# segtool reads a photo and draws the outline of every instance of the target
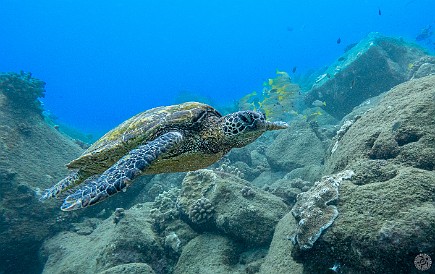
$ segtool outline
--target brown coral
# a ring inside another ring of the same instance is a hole
[[[214,215],[215,210],[212,204],[208,198],[202,197],[202,198],[198,199],[192,206],[189,212],[189,219],[194,223],[199,224],[204,223],[212,218]]]

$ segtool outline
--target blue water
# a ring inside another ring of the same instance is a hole
[[[413,41],[423,28],[435,23],[435,0],[345,1],[277,1],[229,0],[211,1],[88,1],[78,0],[48,1],[44,0],[34,1],[0,0],[0,71],[30,71],[35,76],[47,82],[44,106],[62,121],[86,132],[101,134],[132,115],[149,108],[175,103],[174,97],[183,92],[207,97],[218,105],[226,105],[255,90],[260,90],[263,81],[274,76],[276,69],[290,71],[297,66],[295,76],[329,64],[340,56],[346,46],[358,41],[373,31],[392,36],[398,36]],[[422,41],[423,45],[434,48],[432,44]],[[342,42],[337,44],[338,37]]]

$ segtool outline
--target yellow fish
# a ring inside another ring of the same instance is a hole
[[[276,69],[276,74],[279,75],[287,75],[287,73],[283,71],[278,71],[280,70]]]

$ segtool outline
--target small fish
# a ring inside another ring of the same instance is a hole
[[[279,75],[288,76],[288,74],[284,71],[279,71],[277,68],[276,70],[276,74]]]
[[[381,10],[382,9],[378,8],[378,15],[381,16],[382,14]]]
[[[328,77],[329,78],[327,73],[326,73],[324,74],[323,74],[317,77],[315,81],[315,83],[319,83],[320,82],[324,79],[326,78],[324,77]]]
[[[341,38],[339,37],[336,42],[338,44],[342,43],[341,42]]]
[[[326,106],[326,102],[324,100],[323,102],[319,100],[316,100],[312,102],[312,105],[316,107],[319,107]]]
[[[358,44],[356,43],[352,43],[348,45],[344,48],[344,52],[346,52],[350,50],[355,46]]]
[[[335,264],[330,268],[329,269],[337,273],[338,273],[339,270],[341,266],[340,263],[336,262],[337,263],[333,263]]]
[[[295,29],[293,27],[289,26],[287,27],[287,31],[291,32]]]
[[[426,40],[432,36],[433,32],[431,29],[433,27],[430,25],[421,30],[419,34],[417,35],[416,40],[417,41],[421,41]]]
[[[339,60],[340,62],[346,60],[346,58],[345,57],[342,57],[338,58],[338,62]]]
[[[292,73],[295,73],[297,69],[297,67],[295,65],[292,70]]]
[[[354,89],[353,88],[355,85],[355,79],[353,79],[351,83],[350,89]]]
[[[307,116],[308,115],[304,115],[304,118],[306,121],[307,122],[315,121],[317,118],[318,117],[322,115],[324,115],[319,111],[312,113]]]

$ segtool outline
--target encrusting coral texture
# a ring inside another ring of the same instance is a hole
[[[298,227],[294,235],[294,242],[299,245],[300,249],[305,250],[310,249],[325,229],[331,226],[338,214],[337,206],[327,204],[337,199],[339,195],[338,188],[343,179],[349,179],[355,174],[350,169],[337,174],[329,176],[324,176],[321,181],[315,183],[315,184],[309,191],[298,194],[296,203],[292,209],[291,212],[298,222]]]

